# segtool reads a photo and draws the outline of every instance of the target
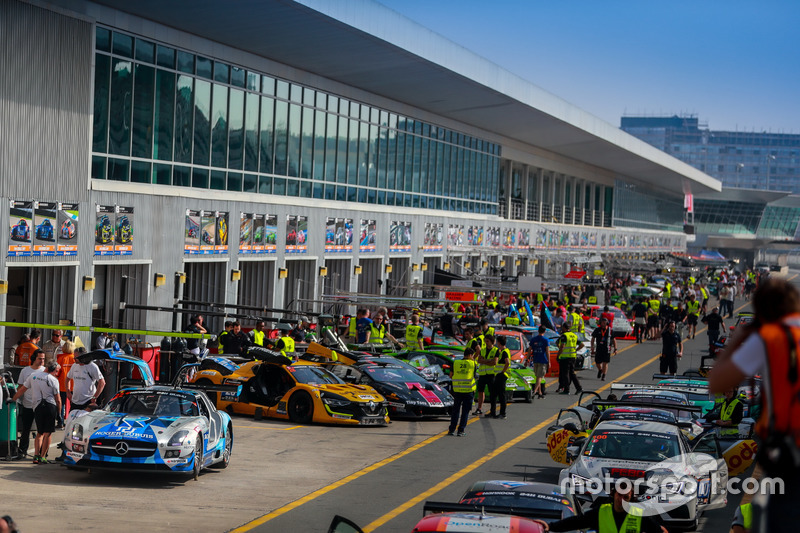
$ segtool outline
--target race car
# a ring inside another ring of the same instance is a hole
[[[525,359],[525,350],[527,343],[523,334],[519,331],[503,330],[497,330],[495,333],[495,337],[503,337],[506,341],[506,349],[508,349],[511,355],[511,359],[514,361],[521,362]]]
[[[418,418],[447,416],[454,402],[453,398],[447,390],[438,384],[428,381],[415,372],[398,364],[387,363],[377,364],[369,359],[350,365],[335,363],[326,363],[325,366],[345,381],[369,386],[383,395],[388,402],[390,416],[400,418]]]
[[[60,235],[61,239],[69,240],[75,237],[76,230],[74,222],[70,219],[66,219],[61,225],[60,230]]]
[[[11,239],[15,241],[28,242],[30,241],[30,227],[25,219],[19,219],[18,223],[11,227]]]
[[[389,421],[385,398],[370,386],[346,383],[319,365],[306,361],[293,362],[275,351],[261,356],[263,360],[250,361],[240,365],[223,364],[228,368],[224,369],[219,368],[221,358],[212,356],[204,359],[191,382],[201,385],[224,384],[239,384],[243,386],[240,394],[222,392],[210,397],[217,407],[231,413],[245,414],[259,418],[263,417],[290,420],[296,423],[308,423],[312,422],[348,425],[387,425]]]
[[[128,244],[132,242],[133,236],[133,227],[129,219],[125,214],[118,219],[117,224],[117,232],[116,239],[118,243],[123,244]]]
[[[96,222],[96,232],[95,239],[98,244],[108,244],[112,242],[114,234],[113,226],[108,216],[104,214],[98,218]]]
[[[65,429],[62,445],[65,452],[64,465],[73,468],[91,468],[191,474],[197,480],[202,469],[214,466],[226,469],[230,461],[233,445],[232,423],[229,414],[217,410],[202,391],[184,389],[168,386],[123,389],[102,409],[89,412],[77,411],[69,417]]]
[[[574,459],[571,465],[560,473],[559,486],[570,488],[579,500],[599,503],[610,498],[606,488],[618,479],[625,478],[633,484],[635,497],[645,510],[659,515],[662,523],[670,530],[696,529],[699,512],[726,506],[728,470],[716,437],[712,434],[707,434],[690,444],[676,426],[666,423],[641,420],[608,420],[599,423],[579,447],[568,452]]]
[[[36,240],[52,241],[56,240],[55,239],[53,225],[49,219],[44,219],[40,224],[36,226]]]
[[[543,520],[549,524],[555,521],[582,514],[582,508],[575,503],[572,495],[563,493],[558,485],[547,483],[498,480],[476,481],[466,490],[459,503],[492,508],[495,512],[501,508],[507,508],[507,514],[516,515],[524,511],[526,517],[533,517]]]

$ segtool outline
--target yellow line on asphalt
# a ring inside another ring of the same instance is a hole
[[[476,461],[434,486],[372,522],[363,528],[364,533],[369,533],[382,526],[400,514],[427,499],[434,494],[445,488],[520,442],[531,436],[556,419],[557,415],[552,416],[499,447],[489,454]],[[658,358],[660,354],[640,364],[617,379],[622,380],[635,373],[652,363]],[[607,389],[611,386],[610,382],[595,391],[599,393]],[[579,405],[575,402],[569,408]]]

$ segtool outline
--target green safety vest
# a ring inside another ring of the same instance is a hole
[[[253,342],[257,345],[263,347],[264,345],[265,333],[262,331],[254,331],[253,338]]]
[[[703,296],[704,300],[710,299],[709,298],[709,294],[706,289],[705,287],[701,287],[701,293]]]
[[[571,332],[576,334],[584,330],[585,326],[582,317],[577,313],[574,312],[570,314],[572,321],[570,327]]]
[[[375,327],[373,322],[370,326],[371,331],[370,338],[370,342],[382,343],[384,338],[385,332],[386,331],[385,326],[381,323],[380,329]]]
[[[733,399],[727,406],[723,404],[721,408],[720,415],[720,420],[724,421],[731,420],[732,415],[736,406],[740,401],[737,399]],[[720,436],[735,436],[739,434],[738,425],[734,425],[734,426],[722,428],[720,430]]]
[[[504,361],[503,354],[505,354],[506,358],[510,360],[510,352],[507,348],[498,354],[499,355],[497,364],[495,365],[490,373],[496,375],[503,373],[507,376],[507,374],[503,370],[505,365]]]
[[[349,323],[349,327],[348,332],[350,337],[356,338],[357,336],[356,320],[358,320],[354,317],[351,317]]]
[[[658,313],[660,309],[660,305],[661,305],[660,301],[656,299],[652,299],[648,301],[648,307],[656,313]]]
[[[291,357],[287,354],[295,351],[295,343],[294,339],[288,336],[284,336],[279,339],[283,342],[283,347],[281,350],[281,354],[286,357]]]
[[[405,338],[407,344],[419,345],[419,337],[422,331],[422,327],[417,325],[410,324],[406,326]]]
[[[692,285],[694,285],[696,281],[696,279],[692,276],[691,275],[688,279],[689,283]]]
[[[494,366],[485,364],[478,364],[477,376],[494,374]],[[497,347],[493,347],[488,353],[483,355],[484,358],[493,358],[493,357],[497,350]],[[482,351],[485,352],[485,344]]]
[[[665,291],[664,291],[667,298],[670,298],[671,296],[671,285],[670,283],[666,283],[665,286]]]
[[[577,348],[578,338],[576,334],[572,332],[563,333],[561,339],[565,340],[564,341],[564,349],[558,359],[564,359],[569,358],[574,359],[577,355]]]
[[[465,393],[470,393],[476,390],[475,374],[476,368],[476,362],[473,360],[462,359],[456,360],[453,364],[452,386],[454,392]]]
[[[520,324],[520,320],[518,317],[514,316],[507,316],[505,319],[505,324],[508,325],[518,325]]]
[[[688,300],[686,306],[687,312],[688,314],[697,315],[699,314],[700,307],[700,303],[698,301],[694,300]]]
[[[617,528],[613,513],[613,504],[603,504],[600,508],[598,518],[598,533],[640,533],[643,510],[637,506],[631,506],[630,511],[623,522],[620,529]]]
[[[752,529],[752,503],[746,503],[748,504],[740,505],[739,509],[742,519],[742,524],[744,529],[748,530]]]

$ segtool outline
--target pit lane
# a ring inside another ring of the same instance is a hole
[[[396,421],[384,428],[355,428],[302,425],[234,417],[235,445],[229,469],[205,471],[199,481],[165,475],[94,471],[70,471],[56,464],[39,466],[26,462],[0,462],[0,499],[3,513],[10,513],[24,531],[110,531],[148,530],[153,531],[326,531],[333,514],[341,514],[362,525],[366,531],[408,532],[419,519],[424,500],[456,501],[470,483],[483,479],[503,479],[556,482],[561,468],[545,453],[544,434],[560,408],[572,405],[577,397],[552,395],[555,387],[551,379],[547,398],[530,404],[516,403],[509,406],[507,421],[472,417],[464,438],[446,436],[446,420]],[[607,382],[598,381],[593,370],[579,372],[584,389],[606,391],[613,379],[647,383],[658,366],[654,359],[660,351],[660,342],[653,341],[640,345],[621,341],[619,354],[612,359]],[[730,499],[727,508],[710,512],[701,519],[701,531],[726,531],[739,497]],[[697,339],[687,342],[679,371],[697,366],[707,338],[701,331]]]

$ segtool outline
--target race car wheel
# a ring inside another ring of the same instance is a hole
[[[525,396],[524,399],[525,403],[532,403],[533,401],[533,392],[531,391],[527,391]]]
[[[226,431],[225,442],[225,446],[222,453],[222,461],[219,462],[213,465],[216,468],[222,469],[227,468],[230,462],[233,444],[233,433],[232,426],[229,424]]]
[[[199,478],[200,473],[202,466],[203,455],[202,448],[202,441],[199,435],[196,441],[194,457],[193,474],[193,478],[196,482]]]
[[[308,423],[312,420],[313,412],[313,402],[310,396],[305,392],[300,391],[291,396],[288,405],[288,413],[291,421],[297,423]]]

